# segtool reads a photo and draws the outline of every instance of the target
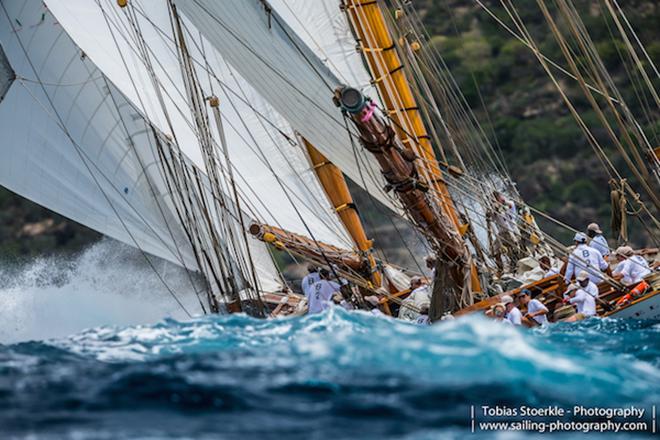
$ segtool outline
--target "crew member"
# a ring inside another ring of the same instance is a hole
[[[644,278],[651,273],[650,267],[645,259],[639,255],[635,255],[633,249],[628,246],[621,246],[616,250],[614,254],[618,262],[619,262],[614,271],[613,276],[616,279],[620,279],[622,283],[628,286],[633,286],[642,282]]]
[[[589,275],[589,279],[596,284],[602,281],[601,271],[607,270],[609,266],[605,261],[599,251],[587,245],[587,236],[583,233],[579,232],[574,235],[575,248],[569,257],[565,277],[566,284],[570,284],[572,278],[575,273],[580,270],[585,270]]]
[[[501,299],[503,305],[504,303],[506,313],[505,318],[507,320],[512,324],[518,326],[522,325],[522,314],[519,309],[515,306],[513,298],[509,295],[504,295]]]
[[[337,282],[330,281],[330,274],[328,270],[322,267],[319,271],[320,280],[313,284],[312,288],[310,289],[308,314],[314,314],[319,313],[327,309],[331,306],[331,300],[334,294],[340,292],[340,286]]]
[[[506,319],[506,307],[503,303],[498,303],[493,305],[487,314],[496,320],[496,321],[505,323],[508,325],[512,325],[510,321]]]
[[[527,312],[525,317],[529,319],[533,319],[538,325],[543,325],[548,323],[547,315],[549,311],[543,303],[537,299],[532,299],[531,291],[527,289],[523,289],[519,296],[520,304],[527,307]]]
[[[313,285],[320,280],[318,268],[314,265],[310,264],[307,269],[308,269],[308,273],[302,280],[301,284],[303,292],[305,296],[309,301],[309,296]]]
[[[586,271],[580,271],[576,278],[577,281],[581,289],[582,289],[593,297],[598,299],[599,294],[599,290],[597,285],[590,280],[589,275]]]
[[[517,237],[519,233],[517,222],[517,210],[514,202],[508,199],[501,193],[495,190],[493,193],[494,198],[497,203],[496,207],[499,215],[496,218],[496,223],[498,223],[498,227],[505,229],[515,237]]]
[[[523,253],[519,243],[520,234],[517,224],[517,214],[516,207],[514,202],[505,198],[499,191],[493,191],[494,202],[492,208],[488,213],[489,217],[492,218],[496,226],[497,231],[492,249],[498,273],[502,273],[505,269],[502,257],[506,256],[508,260],[509,271],[514,271],[517,261],[522,257]]]
[[[595,298],[577,285],[570,284],[565,295],[564,303],[574,304],[577,308],[577,314],[570,317],[565,320],[567,322],[573,322],[585,319],[596,315],[596,311]]]
[[[551,261],[549,256],[543,255],[545,256],[540,257],[538,261],[539,263],[540,268],[544,271],[544,278],[547,278],[551,276],[555,275],[559,273],[559,271],[553,267],[552,266]]]
[[[587,234],[590,239],[589,246],[597,250],[601,253],[602,257],[605,258],[610,254],[609,246],[606,239],[602,234],[603,234],[598,224],[592,223],[587,226]]]

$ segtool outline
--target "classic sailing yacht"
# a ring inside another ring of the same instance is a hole
[[[416,12],[409,1],[325,0],[198,0],[1,1],[0,124],[8,136],[3,146],[7,160],[0,163],[0,184],[48,208],[121,241],[203,275],[206,288],[197,293],[204,312],[246,312],[260,317],[287,287],[272,259],[272,248],[328,268],[354,286],[346,297],[363,308],[363,297],[376,295],[384,312],[392,314],[406,305],[407,277],[420,271],[398,267],[378,251],[378,237],[368,237],[346,181],[346,176],[378,203],[386,217],[405,218],[435,259],[431,319],[480,309],[497,300],[497,289],[506,290],[504,272],[513,270],[522,257],[563,256],[567,250],[538,229],[531,210],[520,198],[502,160],[490,143],[437,54],[428,46]],[[571,61],[571,50],[566,50],[571,76],[589,93],[607,96],[607,110],[621,114],[620,126],[633,131],[620,145],[653,206],[645,212],[657,227],[653,169],[639,170],[638,150],[650,147],[612,84],[602,75],[594,86]],[[630,305],[657,313],[658,285]],[[519,32],[562,92],[559,82],[521,23],[517,23]],[[623,181],[620,199],[639,210],[646,203]],[[535,282],[550,293],[564,288],[560,277]],[[609,278],[604,286],[613,301],[624,293],[622,286]],[[580,25],[566,1],[562,3],[575,26]],[[588,40],[580,33],[585,52],[589,52]],[[553,15],[541,8],[550,24]]]

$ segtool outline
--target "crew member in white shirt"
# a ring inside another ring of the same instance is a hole
[[[554,275],[559,274],[559,270],[558,270],[553,267],[552,266],[551,262],[550,257],[544,255],[544,256],[540,257],[538,261],[540,267],[544,272],[544,278],[547,278]]]
[[[337,283],[329,280],[330,276],[329,271],[323,267],[319,272],[320,280],[313,285],[310,292],[309,299],[308,314],[314,314],[319,313],[331,307],[332,301],[331,301],[334,294],[340,291],[340,285]]]
[[[427,305],[430,304],[431,294],[428,284],[425,284],[421,278],[416,276],[411,279],[410,283],[410,287],[412,291],[407,299],[411,300],[413,304],[417,309],[421,309],[423,305]]]
[[[596,315],[596,311],[595,298],[577,285],[571,284],[565,294],[564,302],[572,304],[577,307],[577,314],[574,315],[566,319],[565,322],[573,322],[585,319]]]
[[[639,255],[635,255],[633,249],[628,246],[622,246],[617,249],[614,254],[618,262],[619,262],[614,271],[613,276],[615,279],[619,279],[624,284],[628,286],[633,286],[640,283],[643,279],[651,273],[650,267],[645,259]]]
[[[547,315],[549,311],[545,305],[540,301],[536,299],[532,299],[531,291],[527,289],[523,289],[520,293],[519,298],[521,305],[527,306],[527,312],[525,316],[526,318],[533,319],[538,325],[543,325],[548,323]]]
[[[589,275],[589,279],[596,284],[602,281],[602,275],[599,273],[608,269],[608,265],[603,258],[599,251],[587,245],[587,236],[583,233],[579,232],[575,234],[574,240],[576,247],[568,258],[568,262],[565,277],[566,284],[570,284],[573,275],[581,270],[585,270]]]
[[[505,319],[509,321],[512,324],[518,326],[522,325],[522,314],[519,309],[515,306],[513,298],[509,295],[504,295],[501,299],[502,304],[504,304],[506,312]]]
[[[308,265],[308,273],[302,280],[301,284],[302,290],[306,298],[309,300],[309,295],[311,291],[313,285],[320,280],[319,271],[317,267],[313,265]]]
[[[593,297],[598,299],[599,293],[598,286],[589,279],[589,274],[585,271],[580,271],[576,278],[577,282],[581,289],[582,289]]]
[[[602,234],[603,234],[598,224],[592,223],[587,226],[587,234],[590,239],[589,246],[599,251],[605,259],[610,253],[609,246],[606,239]]]

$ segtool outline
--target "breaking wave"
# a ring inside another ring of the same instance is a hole
[[[127,325],[157,322],[164,317],[183,319],[187,317],[139,251],[110,239],[105,239],[73,257],[56,256],[36,259],[28,264],[16,267],[0,265],[0,342],[4,343],[35,339],[63,337],[88,328],[103,325]],[[200,314],[200,308],[191,288],[191,279],[182,269],[162,260],[152,259],[157,271],[191,314]]]
[[[616,320],[592,320],[575,325],[562,324],[531,331],[518,330],[475,316],[426,328],[365,314],[333,310],[317,316],[265,321],[238,315],[205,317],[181,321],[168,319],[152,325],[96,327],[65,338],[0,346],[0,423],[11,436],[38,438],[464,438],[470,431],[470,405],[591,406],[617,407],[635,404],[648,409],[660,400],[660,323]]]

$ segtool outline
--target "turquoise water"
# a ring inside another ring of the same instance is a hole
[[[0,346],[0,423],[5,437],[56,438],[433,438],[482,438],[493,433],[471,432],[470,406],[505,405],[512,407],[557,405],[570,408],[576,405],[614,407],[633,405],[649,409],[660,401],[660,323],[619,320],[593,320],[574,325],[561,324],[538,330],[518,330],[475,316],[426,328],[364,314],[336,310],[310,317],[262,321],[243,316],[207,317],[184,321],[167,320],[154,325],[93,328],[65,338]],[[512,433],[502,438],[531,437]],[[568,439],[578,434],[563,434]]]

